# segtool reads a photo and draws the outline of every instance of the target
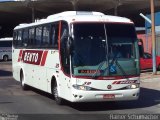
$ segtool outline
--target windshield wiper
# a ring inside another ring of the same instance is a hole
[[[109,65],[110,66],[114,64],[115,63],[117,65],[121,72],[124,78],[128,80],[127,76],[126,78],[127,75],[123,68],[122,67],[118,62],[118,60],[117,62],[118,56],[117,58],[118,52],[114,57]]]
[[[96,76],[99,71],[101,75],[101,71],[100,70],[106,61],[104,61],[101,63],[100,64],[96,70],[94,74],[93,72],[92,78],[98,77]]]
[[[127,75],[123,68],[122,67],[118,62],[117,59],[118,59],[117,54],[116,54],[111,61],[111,64],[110,62],[108,66],[107,66],[103,72],[103,75],[106,71],[106,70],[110,69],[109,66],[111,66],[115,63],[117,65],[121,72],[124,78],[128,80],[127,76],[126,78]],[[102,74],[101,71],[100,70],[106,61],[103,61],[98,67],[96,71],[92,76],[92,78],[99,77],[95,75],[98,75],[96,74],[100,72],[100,76]]]

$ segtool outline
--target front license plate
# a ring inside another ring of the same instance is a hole
[[[115,95],[113,94],[105,94],[104,96],[103,94],[103,99],[111,99],[115,98]]]

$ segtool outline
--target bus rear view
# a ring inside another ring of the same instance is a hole
[[[12,59],[12,44],[13,38],[1,38],[0,41],[0,60],[7,61]]]

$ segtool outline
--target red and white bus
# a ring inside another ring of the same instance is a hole
[[[130,19],[114,16],[103,15],[103,13],[95,12],[68,11],[49,16],[45,19],[40,20],[29,24],[21,24],[14,29],[13,52],[12,56],[13,66],[13,76],[16,80],[21,82],[22,88],[26,89],[27,86],[31,86],[54,95],[56,103],[61,104],[66,100],[73,102],[85,102],[108,101],[133,100],[137,100],[140,92],[140,78],[138,41],[136,35],[134,23]]]

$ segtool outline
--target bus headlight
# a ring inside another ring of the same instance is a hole
[[[73,85],[73,89],[74,88],[78,90],[83,90],[87,91],[91,89],[91,87],[82,85]]]
[[[140,85],[138,84],[132,84],[126,87],[129,89],[135,89],[140,87]]]

